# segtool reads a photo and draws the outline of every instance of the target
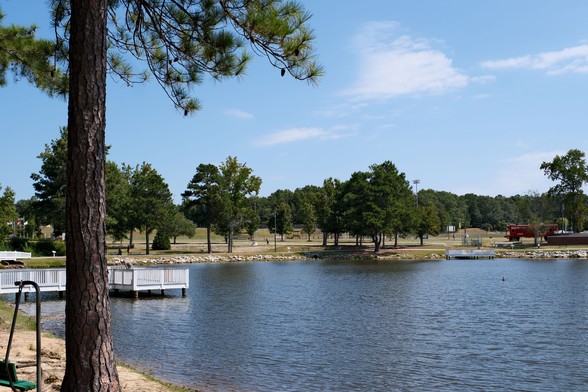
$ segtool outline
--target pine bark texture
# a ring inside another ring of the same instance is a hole
[[[106,91],[106,20],[107,0],[72,0],[70,47],[70,86],[68,116],[68,146],[66,216],[67,266],[66,309],[66,370],[61,390],[66,391],[118,392],[120,389],[114,355],[110,319],[110,304],[108,292],[108,273],[106,261],[105,192],[105,113]]]

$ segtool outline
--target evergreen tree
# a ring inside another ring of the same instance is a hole
[[[15,205],[15,193],[10,187],[6,187],[3,194],[0,197],[0,242],[9,235],[13,234],[13,230],[16,230],[16,227],[18,216]],[[2,188],[0,185],[0,191]],[[9,225],[5,223],[11,223]]]
[[[119,168],[117,164],[109,160],[106,165],[105,181],[106,191],[106,223],[107,233],[110,234],[115,241],[121,241],[125,238],[127,233],[132,229],[129,224],[129,211],[131,203],[130,194],[130,179],[131,174],[130,167]]]
[[[17,79],[24,79],[50,95],[65,96],[68,84],[67,75],[63,74],[56,66],[56,62],[60,60],[59,52],[55,50],[55,43],[48,40],[35,38],[36,26],[1,26],[4,15],[0,9],[0,87],[7,83],[6,75],[9,71]]]
[[[333,235],[335,247],[339,245],[339,236],[346,231],[345,222],[344,207],[343,200],[344,192],[342,183],[336,179],[330,178],[323,181],[323,185],[317,206],[318,220],[318,224],[323,234],[323,246],[327,246],[327,239],[329,235]]]
[[[267,58],[283,75],[287,73],[297,79],[313,82],[323,72],[312,59],[312,34],[307,25],[309,15],[298,3],[275,0],[263,1],[170,1],[140,0],[118,1],[96,0],[51,0],[55,30],[62,33],[55,44],[59,53],[67,54],[69,75],[68,124],[68,181],[66,201],[67,259],[66,323],[66,370],[61,391],[98,390],[120,390],[114,358],[108,294],[108,274],[106,261],[105,194],[105,171],[106,77],[109,64],[113,73],[129,83],[146,80],[146,73],[133,72],[124,56],[145,61],[149,70],[176,106],[187,114],[199,108],[197,101],[189,95],[190,88],[208,75],[220,79],[241,75],[250,57],[245,48],[247,44],[257,53]],[[111,28],[106,27],[110,19]]]
[[[66,167],[67,157],[67,128],[63,127],[59,129],[59,138],[52,140],[48,146],[46,143],[44,151],[38,157],[42,162],[40,172],[31,174],[36,199],[34,205],[36,216],[40,219],[40,223],[44,225],[52,224],[55,235],[60,235],[65,229],[66,192],[67,186],[67,171]]]
[[[172,199],[172,195],[162,176],[148,163],[144,163],[136,167],[132,174],[130,184],[130,198],[132,201],[129,208],[129,220],[133,226],[145,234],[145,246],[146,254],[149,254],[149,236],[155,229],[168,227],[175,214],[175,207]]]
[[[217,166],[210,164],[200,164],[196,169],[196,173],[188,184],[187,189],[182,195],[183,199],[183,207],[187,215],[193,222],[206,228],[207,234],[207,247],[208,253],[212,253],[211,233],[213,224],[219,219],[222,209],[222,200],[220,190],[220,172]]]

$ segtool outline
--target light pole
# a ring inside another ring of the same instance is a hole
[[[418,185],[420,182],[420,180],[418,179],[413,180],[413,182],[415,186],[416,203],[416,207],[418,207]]]

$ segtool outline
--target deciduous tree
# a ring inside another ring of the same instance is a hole
[[[301,205],[298,211],[299,218],[300,218],[302,223],[304,232],[307,233],[308,238],[308,242],[311,242],[311,236],[314,232],[316,228],[317,220],[315,209],[311,201],[309,200],[304,200]]]
[[[422,247],[425,236],[430,235],[435,236],[439,234],[441,225],[441,221],[438,214],[436,207],[432,204],[427,205],[419,204],[417,209],[416,220],[416,233],[420,240],[420,244]]]
[[[232,254],[233,246],[233,234],[246,223],[246,219],[248,212],[252,207],[248,200],[249,195],[256,195],[259,191],[261,184],[261,178],[252,174],[254,172],[244,164],[239,163],[236,157],[229,156],[224,163],[219,166],[220,177],[219,178],[219,185],[221,198],[222,211],[219,222],[221,226],[228,230],[228,252]]]
[[[562,156],[556,155],[552,162],[543,162],[540,167],[548,178],[559,183],[549,189],[549,194],[561,197],[565,206],[565,210],[571,218],[571,223],[574,231],[583,231],[586,212],[582,188],[584,184],[588,182],[588,167],[585,158],[585,153],[577,149],[572,149]]]

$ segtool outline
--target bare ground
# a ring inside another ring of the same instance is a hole
[[[65,370],[65,342],[61,339],[46,335],[42,336],[42,367],[44,384],[43,391],[59,391]],[[173,389],[124,366],[117,365],[122,392],[172,392]],[[10,355],[10,361],[16,363],[33,362],[36,358],[35,343],[36,339],[34,331],[16,331],[13,340]],[[30,381],[36,381],[36,366],[17,369],[19,379]],[[0,347],[0,352],[4,358],[9,332],[4,329],[0,331],[2,337]]]

